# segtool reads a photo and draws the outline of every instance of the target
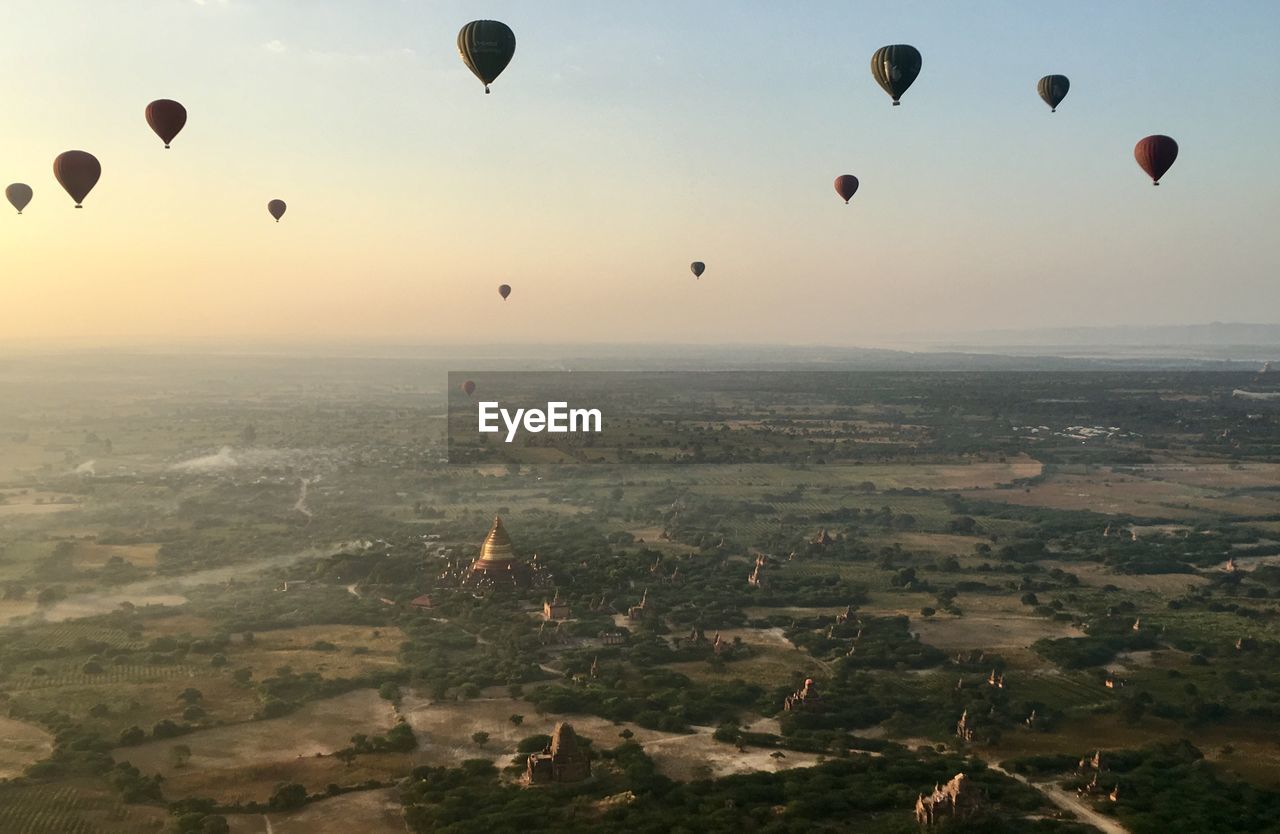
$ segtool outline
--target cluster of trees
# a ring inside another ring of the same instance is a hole
[[[662,776],[639,743],[630,740],[601,752],[594,767],[597,778],[590,783],[535,790],[522,789],[499,780],[497,771],[488,760],[470,760],[455,768],[416,768],[402,791],[406,820],[413,831],[462,833],[498,830],[554,830],[565,832],[703,831],[708,832],[854,830],[871,834],[912,830],[915,796],[963,771],[982,797],[977,815],[947,823],[945,831],[997,834],[1016,831],[1037,834],[1083,834],[1087,827],[1032,816],[1044,810],[1042,797],[1033,789],[985,768],[981,762],[943,755],[918,756],[888,749],[881,757],[859,756],[837,759],[815,767],[678,783]],[[630,794],[626,802],[601,802],[625,792]]]

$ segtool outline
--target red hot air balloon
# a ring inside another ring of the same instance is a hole
[[[14,183],[5,188],[5,195],[7,199],[14,207],[20,216],[24,208],[28,205],[32,198],[33,192],[29,185],[22,183]]]
[[[460,385],[460,389],[469,397],[473,394],[476,389],[476,385],[472,380],[467,380]]]
[[[278,222],[285,212],[287,207],[284,201],[277,199],[273,199],[268,204],[267,208],[271,216]]]
[[[705,270],[705,264],[700,261],[694,261],[690,267],[691,271],[695,276],[695,278],[700,278]]]
[[[837,177],[834,182],[835,189],[838,194],[844,201],[847,205],[856,192],[859,186],[859,182],[857,178],[850,174],[844,174]]]
[[[54,161],[53,168],[55,177],[76,203],[76,208],[81,208],[84,200],[99,180],[101,173],[101,165],[93,155],[83,151],[74,150],[62,153]]]
[[[511,293],[511,288],[508,284],[503,284],[499,286],[498,291],[503,300],[506,300]]]
[[[164,99],[159,99],[148,104],[145,111],[145,117],[150,127],[162,140],[166,149],[170,148],[170,143],[183,128],[187,120],[187,112],[183,105],[175,101]]]
[[[1175,161],[1178,155],[1178,146],[1175,140],[1165,135],[1152,135],[1144,138],[1137,143],[1134,150],[1135,159],[1139,165],[1152,179],[1152,184],[1158,187],[1160,178],[1168,171]]]

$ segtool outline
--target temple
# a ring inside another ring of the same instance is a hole
[[[964,818],[973,816],[981,804],[982,800],[976,787],[966,779],[965,774],[959,773],[945,785],[941,786],[936,785],[932,793],[927,796],[919,794],[915,808],[916,822],[922,826],[929,826],[942,823],[949,818]]]
[[[822,702],[813,679],[806,679],[802,687],[785,698],[783,707],[785,711],[817,710],[821,708]]]
[[[516,557],[513,544],[503,525],[500,517],[495,517],[492,527],[482,544],[478,558],[472,563],[463,580],[463,585],[480,588],[507,587],[527,587],[532,583],[530,566]]]
[[[530,784],[542,784],[583,781],[591,776],[590,753],[578,737],[570,724],[563,722],[556,725],[549,744],[543,751],[529,755],[527,760],[525,779]]]

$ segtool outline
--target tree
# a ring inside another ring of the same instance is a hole
[[[269,800],[269,806],[274,810],[292,810],[300,807],[306,803],[308,799],[306,789],[303,785],[295,783],[279,784]]]
[[[203,694],[197,689],[189,687],[178,695],[178,700],[190,705],[200,702],[203,698]]]
[[[131,726],[120,733],[119,742],[121,746],[132,746],[142,743],[146,738],[146,734],[144,730],[137,726]]]
[[[171,765],[175,768],[182,768],[186,766],[192,754],[190,747],[184,744],[179,744],[171,747],[169,751],[169,757]]]
[[[509,718],[510,723],[514,726],[521,726],[524,720],[524,716],[519,714],[512,714]]]
[[[471,738],[478,746],[483,747],[490,740],[490,734],[484,731],[478,731],[472,734]]]

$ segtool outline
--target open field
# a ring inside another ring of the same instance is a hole
[[[1023,489],[987,491],[966,491],[965,497],[1001,501],[1022,506],[1071,510],[1085,510],[1107,515],[1124,514],[1148,518],[1193,519],[1200,515],[1236,515],[1249,516],[1270,515],[1280,512],[1280,494],[1272,492],[1237,493],[1227,473],[1213,471],[1212,476],[1183,482],[1167,478],[1146,477],[1104,470],[1094,475],[1052,474],[1041,483]],[[1256,473],[1245,473],[1244,481],[1256,480]]]
[[[393,788],[352,792],[311,804],[293,813],[249,814],[228,815],[231,834],[312,834],[319,831],[356,832],[363,834],[403,834],[405,827],[397,791]]]
[[[28,723],[0,716],[0,780],[19,776],[27,766],[41,760],[53,751],[53,737],[41,728]]]
[[[80,782],[73,782],[64,785],[0,786],[0,831],[15,834],[145,834],[162,831],[168,816],[163,810],[153,807],[124,804],[111,792],[96,785]]]

